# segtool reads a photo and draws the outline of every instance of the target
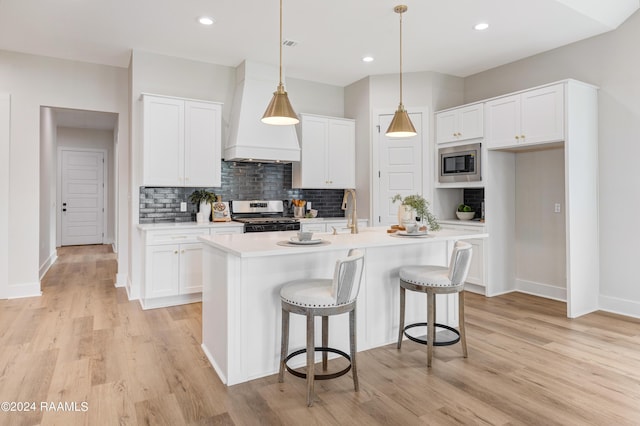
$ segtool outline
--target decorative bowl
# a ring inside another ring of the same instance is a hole
[[[464,212],[456,211],[456,216],[457,216],[459,220],[470,220],[474,218],[475,214],[475,212]]]

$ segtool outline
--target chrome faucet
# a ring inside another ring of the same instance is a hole
[[[341,209],[347,211],[348,205],[348,201],[349,195],[351,195],[352,201],[351,208],[351,212],[346,212],[347,216],[347,227],[351,229],[351,234],[357,234],[358,232],[356,202],[356,194],[355,189],[345,189],[342,205]]]

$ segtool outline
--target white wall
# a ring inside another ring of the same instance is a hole
[[[9,194],[1,194],[0,204],[9,206],[8,228],[8,283],[3,294],[8,297],[21,297],[40,294],[39,272],[39,212],[40,196],[39,192],[40,178],[40,106],[48,106],[120,113],[120,143],[128,147],[127,96],[127,69],[76,62],[10,52],[0,51],[0,93],[11,93],[11,129],[9,161]],[[120,237],[119,265],[127,263],[126,234]],[[128,164],[128,149],[120,151],[120,164]],[[119,180],[128,180],[127,172],[120,172]],[[125,197],[120,203],[128,204]]]
[[[564,174],[564,150],[562,148],[528,152],[515,153],[515,163],[516,183],[515,190],[516,208],[515,239],[516,261],[516,279],[523,281],[566,289],[566,241]],[[555,202],[562,206],[560,213],[554,213]]]
[[[41,279],[56,259],[56,213],[58,209],[56,205],[56,172],[57,168],[56,137],[56,120],[54,111],[50,108],[42,107],[40,117],[40,173],[39,188],[40,192],[39,207],[39,278]]]
[[[105,207],[105,211],[107,218],[104,242],[109,244],[113,242],[115,237],[114,231],[115,227],[115,190],[116,180],[113,172],[114,156],[114,135],[112,130],[87,129],[77,128],[57,127],[57,144],[59,148],[66,148],[103,150],[106,151],[106,165],[105,176],[107,203]]]
[[[9,199],[9,168],[10,160],[9,156],[10,148],[10,95],[5,93],[0,93],[0,298],[7,298],[8,284],[8,261],[9,245],[8,241],[9,223],[9,213],[8,202],[3,202]]]
[[[626,249],[627,245],[640,239],[640,229],[623,220],[624,212],[640,210],[640,199],[637,195],[640,170],[633,165],[620,167],[623,162],[640,157],[640,86],[638,44],[640,37],[640,12],[636,12],[622,25],[614,31],[465,78],[465,102],[470,102],[566,78],[574,78],[599,86],[599,161],[600,273],[600,306],[604,309],[640,316],[640,287],[637,283],[637,251]]]

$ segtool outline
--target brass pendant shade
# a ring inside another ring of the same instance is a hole
[[[394,114],[393,118],[386,132],[386,136],[391,137],[409,137],[417,135],[417,133],[411,121],[407,112],[401,103],[398,108]]]
[[[261,120],[264,123],[272,125],[288,125],[297,124],[299,120],[290,103],[287,92],[284,90],[284,86],[280,83],[269,104]]]
[[[291,125],[299,123],[299,120],[290,102],[282,81],[282,0],[280,0],[280,52],[279,75],[279,83],[276,92],[273,93],[273,97],[266,110],[261,120],[264,123],[272,125]]]
[[[399,5],[394,8],[394,11],[400,15],[400,100],[399,105],[389,126],[385,134],[388,137],[409,137],[417,135],[415,128],[412,123],[407,112],[404,107],[402,99],[403,74],[402,73],[402,13],[406,12],[408,8],[406,5]]]

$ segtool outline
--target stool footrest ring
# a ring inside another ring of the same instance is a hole
[[[459,331],[452,327],[446,325],[435,323],[435,328],[442,328],[450,331],[456,334],[457,337],[451,340],[443,341],[438,341],[434,339],[433,346],[445,346],[454,344],[460,341],[460,335]],[[409,339],[415,342],[426,345],[429,343],[426,339],[422,339],[409,335],[407,332],[408,329],[421,326],[428,326],[428,323],[424,322],[419,322],[421,323],[416,323],[405,326],[403,330],[403,334]]]
[[[334,348],[326,347],[315,347],[315,352],[329,352],[337,354],[343,357],[349,361],[349,365],[344,369],[334,373],[326,374],[314,374],[314,380],[325,380],[337,378],[349,372],[351,368],[351,357],[344,352]],[[284,361],[285,367],[288,372],[297,377],[305,378],[306,380],[307,374],[298,371],[288,366],[287,362],[292,358],[296,356],[307,352],[306,348],[304,348],[293,352],[286,357]]]

